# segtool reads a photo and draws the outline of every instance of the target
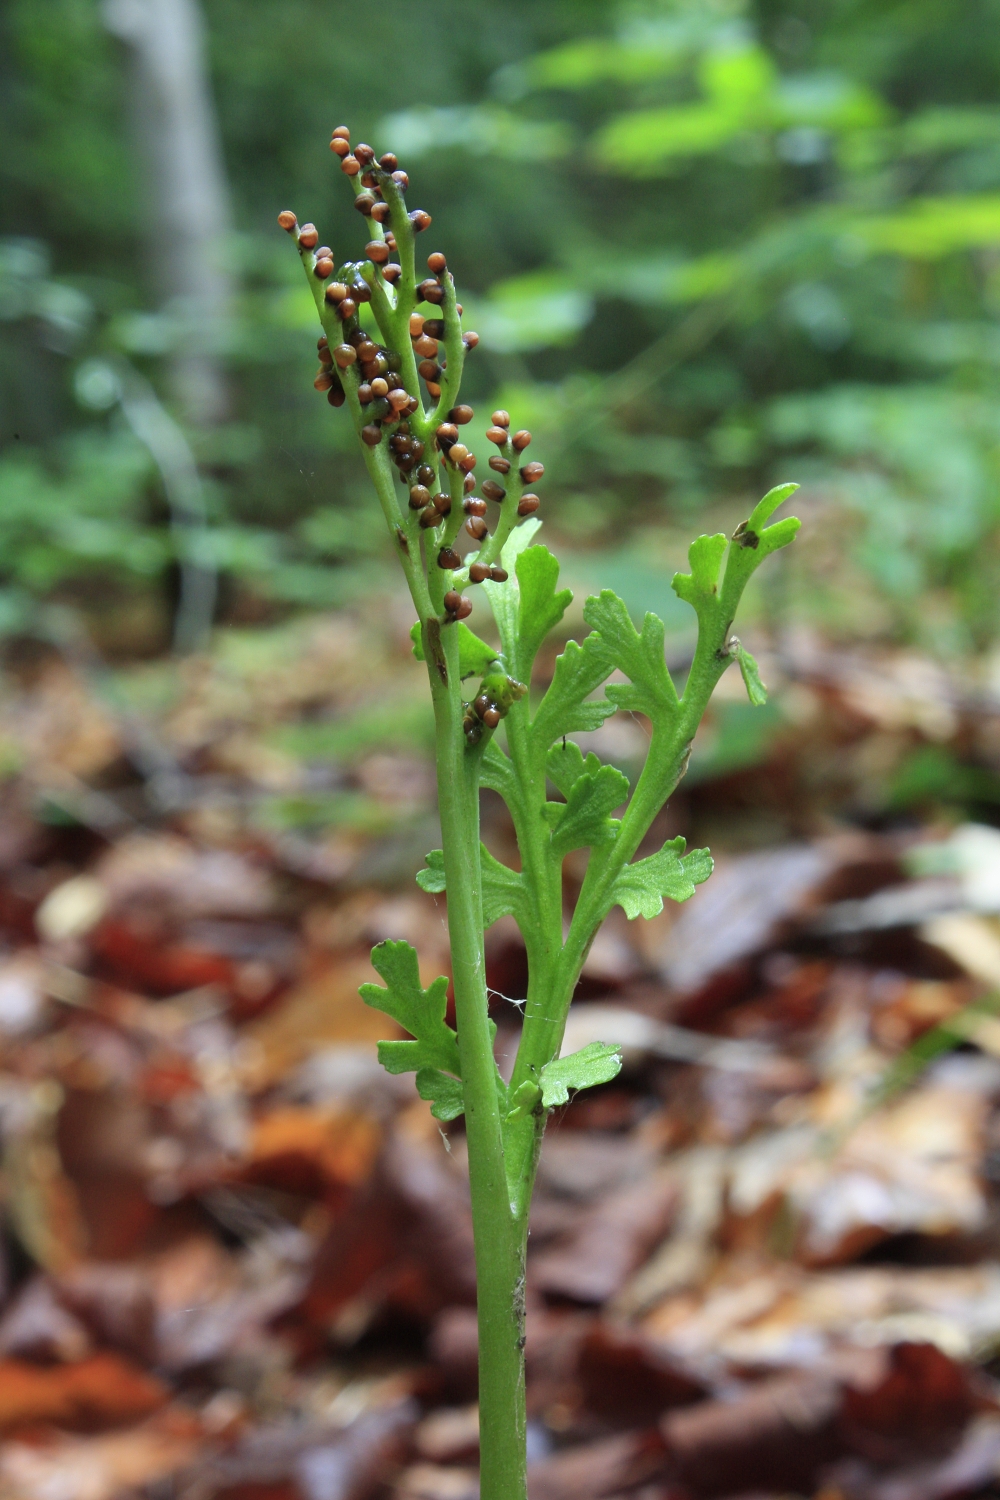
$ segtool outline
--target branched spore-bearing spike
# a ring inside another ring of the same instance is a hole
[[[459,431],[474,420],[473,408],[457,399],[464,355],[479,345],[479,334],[461,329],[462,304],[456,301],[445,253],[435,250],[426,257],[428,276],[415,285],[402,279],[413,236],[431,226],[431,216],[422,209],[407,210],[404,198],[410,180],[392,151],[377,157],[373,148],[362,141],[353,147],[348,126],[333,129],[330,146],[346,176],[355,180],[355,206],[374,233],[364,248],[365,259],[335,267],[333,252],[311,222],[300,226],[292,209],[278,215],[279,226],[294,236],[327,329],[333,317],[336,332],[319,340],[320,367],[313,384],[336,407],[350,399],[359,439],[366,450],[376,449],[389,434],[388,454],[409,494],[402,513],[422,532],[435,532],[432,554],[440,570],[455,571],[463,564],[452,543],[460,527],[480,544],[482,561],[474,557],[467,570],[470,584],[506,581],[507,572],[496,559],[512,524],[538,510],[539,496],[524,490],[545,472],[538,461],[520,462],[532,436],[525,428],[512,432],[508,411],[494,410],[486,436],[498,451],[488,459],[495,478],[487,477],[475,496],[477,457]],[[465,618],[473,606],[460,592],[449,588],[444,595],[442,624]],[[408,289],[416,303],[430,304],[430,314],[410,310],[399,331],[399,299]],[[500,508],[495,539],[487,522],[487,500]],[[425,412],[412,384],[422,380],[433,409]],[[463,514],[452,516],[452,495],[460,478]],[[360,316],[364,305],[371,304],[379,332]],[[404,361],[397,340],[405,341],[408,332],[412,351]],[[480,734],[486,720],[473,713],[474,726]],[[449,373],[449,357],[458,363]]]

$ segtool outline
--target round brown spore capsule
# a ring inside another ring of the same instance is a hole
[[[437,340],[425,334],[421,334],[414,342],[414,351],[424,357],[430,358],[437,355],[438,351],[439,345]]]
[[[422,509],[431,502],[431,497],[429,489],[425,485],[417,484],[412,487],[409,492],[409,506],[413,509]]]
[[[450,514],[452,506],[451,496],[444,492],[439,492],[432,498],[432,504],[437,512],[441,516],[446,516]]]
[[[453,569],[458,568],[461,564],[461,559],[456,551],[450,547],[444,547],[438,552],[437,562],[438,566],[443,569]]]
[[[409,331],[411,339],[419,339],[423,332],[425,321],[422,315],[414,312],[410,315],[409,322]]]
[[[472,704],[472,711],[481,719],[492,705],[488,697],[484,694],[479,694]]]
[[[295,228],[297,221],[297,216],[292,210],[286,210],[279,213],[277,220],[278,224],[287,232],[291,232]]]
[[[508,438],[508,433],[506,429],[495,425],[489,427],[486,432],[487,439],[498,446],[504,446]]]
[[[340,157],[345,159],[350,153],[350,147],[349,143],[346,139],[339,137],[334,137],[330,143],[330,150]]]
[[[508,412],[502,409],[493,412],[491,420],[495,426],[503,428],[509,428],[510,422],[510,417]]]
[[[408,216],[413,228],[414,233],[420,233],[426,230],[430,225],[432,221],[432,215],[421,209],[411,210]]]
[[[360,163],[366,166],[370,165],[375,159],[375,153],[371,146],[365,143],[359,143],[355,148],[354,153]]]
[[[509,472],[511,466],[509,460],[500,455],[492,455],[488,461],[489,467],[496,472],[506,476]]]
[[[361,182],[364,187],[374,191],[378,186],[378,178],[376,173],[372,169],[364,170],[363,168]]]
[[[351,345],[345,343],[337,346],[333,352],[335,361],[340,368],[344,369],[356,362],[357,358],[357,354],[355,350]]]
[[[361,169],[360,164],[357,159],[353,154],[349,154],[341,160],[341,168],[344,173],[352,177],[357,175]]]
[[[509,576],[508,572],[501,565],[495,564],[490,568],[490,576],[492,581],[500,583],[507,581]]]
[[[486,564],[475,562],[469,565],[469,582],[473,584],[479,584],[486,580],[490,575],[490,569]]]
[[[458,428],[454,423],[446,422],[438,426],[435,434],[439,444],[442,448],[449,447],[458,441]]]
[[[333,138],[341,138],[346,140],[350,140],[350,129],[345,125],[341,125],[333,129],[332,134]]]
[[[485,498],[499,503],[506,497],[506,491],[500,484],[493,480],[487,479],[482,483],[481,488],[482,493]]]
[[[440,275],[446,268],[447,262],[444,254],[438,251],[430,254],[427,259],[427,265],[429,270],[436,276]]]
[[[431,399],[436,401],[441,395],[441,385],[435,381],[426,381],[426,390]]]
[[[311,249],[318,245],[319,236],[316,228],[313,224],[309,223],[300,230],[298,243],[302,248]]]
[[[358,343],[355,346],[358,358],[365,362],[367,362],[376,357],[379,352],[379,348],[371,339],[366,336]]]
[[[371,290],[365,281],[361,280],[352,287],[352,295],[355,301],[359,303],[367,303],[371,301]]]
[[[431,319],[429,318],[424,320],[424,332],[428,337],[438,340],[444,337],[445,331],[444,321],[441,319]]]
[[[419,375],[426,381],[436,381],[442,372],[441,367],[432,359],[425,359],[420,362],[417,367]]]
[[[331,388],[334,382],[332,374],[327,370],[321,370],[314,379],[314,388],[318,391],[325,391]]]
[[[376,398],[386,396],[388,392],[388,386],[386,380],[381,376],[376,376],[371,382],[371,389],[373,394]]]
[[[405,193],[409,185],[408,175],[402,170],[394,170],[392,173],[392,179],[397,185],[401,191]]]
[[[361,213],[366,216],[370,216],[375,203],[374,193],[367,190],[358,194],[354,201],[355,208]]]
[[[462,620],[468,617],[473,612],[473,606],[471,601],[466,596],[462,596],[461,601],[455,613],[456,620]]]
[[[455,407],[449,412],[449,421],[461,425],[465,425],[472,421],[474,414],[473,407],[463,404]]]
[[[484,500],[478,497],[471,496],[463,499],[463,510],[466,515],[483,517],[487,512],[487,506]]]
[[[329,367],[333,362],[333,356],[327,345],[324,344],[318,351],[319,358],[321,363]]]
[[[418,286],[418,295],[421,300],[434,304],[439,304],[443,301],[444,293],[440,285],[434,280],[426,279]]]
[[[385,236],[385,242],[389,247],[391,252],[395,252],[397,249],[397,243],[394,234],[389,230]]]
[[[419,520],[419,524],[422,529],[428,529],[435,526],[439,523],[440,515],[433,506],[429,506],[422,511]]]
[[[435,477],[435,471],[429,464],[422,464],[417,471],[416,477],[419,483],[426,485],[433,484]]]
[[[465,523],[465,529],[470,536],[477,540],[482,540],[488,533],[488,527],[486,522],[483,518],[476,516],[470,516]]]
[[[464,473],[469,474],[475,468],[477,460],[475,455],[470,452],[463,458],[457,459],[457,465]]]
[[[471,494],[475,487],[475,477],[470,473],[465,476],[463,483],[463,493],[467,495]]]
[[[368,446],[373,447],[379,444],[382,438],[382,431],[380,427],[374,423],[365,425],[361,431],[361,436],[364,443]]]
[[[318,258],[314,267],[314,273],[319,279],[324,280],[331,275],[334,269],[334,264],[331,258]]]
[[[376,202],[371,211],[371,216],[374,221],[380,224],[385,224],[389,219],[391,215],[391,210],[389,205],[383,202]]]
[[[399,280],[402,273],[402,268],[397,264],[388,264],[382,268],[382,275],[385,281],[392,284]]]
[[[332,282],[325,288],[325,296],[328,303],[338,303],[348,296],[348,288],[344,283],[338,282]]]
[[[538,461],[531,461],[521,467],[519,471],[522,480],[526,483],[533,483],[542,477],[545,471],[542,463]]]
[[[374,263],[380,265],[387,263],[389,259],[390,251],[385,241],[371,241],[366,245],[365,252],[368,259]]]
[[[477,347],[480,341],[479,333],[469,330],[462,335],[462,341],[467,350],[471,351]]]
[[[366,383],[362,383],[358,389],[358,398],[361,405],[367,405],[373,400],[373,393],[370,384]]]
[[[511,440],[513,446],[516,451],[523,451],[532,441],[530,430],[520,430],[513,435]]]
[[[398,160],[395,154],[391,152],[386,152],[379,159],[379,165],[385,171],[391,173],[395,171],[398,167]]]
[[[540,498],[535,494],[530,493],[522,495],[518,504],[517,511],[519,516],[524,516],[532,514],[537,511],[540,505]]]
[[[483,722],[486,727],[490,729],[495,729],[498,725],[502,717],[498,709],[494,707],[491,707],[486,709],[482,716]]]
[[[327,401],[334,407],[340,407],[345,403],[346,395],[343,389],[340,385],[333,385],[327,393]]]
[[[458,607],[461,602],[461,596],[457,590],[448,590],[443,597],[443,602],[444,606],[448,611],[453,613]]]
[[[449,454],[449,460],[456,465],[460,465],[469,455],[469,449],[463,444],[458,442],[454,442],[451,447]]]

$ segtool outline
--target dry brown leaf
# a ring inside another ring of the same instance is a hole
[[[321,1045],[342,1042],[365,1042],[373,1048],[378,1040],[396,1037],[403,1034],[387,1016],[362,1002],[357,988],[374,977],[368,958],[346,958],[327,966],[286,995],[279,1009],[249,1024],[243,1031],[243,1052],[246,1087],[258,1092],[282,1080]]]
[[[8,1441],[0,1455],[0,1495],[5,1500],[39,1500],[43,1497],[56,1497],[60,1500],[118,1500],[121,1495],[163,1483],[190,1466],[203,1446],[186,1413],[180,1413],[180,1420],[170,1421],[171,1413],[166,1414],[125,1432],[82,1438],[64,1438],[43,1447]]]
[[[139,1421],[165,1404],[169,1393],[163,1384],[126,1359],[105,1351],[70,1365],[40,1367],[16,1360],[0,1360],[0,1429],[9,1430],[40,1424],[82,1430],[98,1430]]]

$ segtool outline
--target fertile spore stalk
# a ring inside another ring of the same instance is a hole
[[[497,451],[476,494],[476,457],[462,437],[474,414],[459,398],[464,359],[479,338],[462,327],[462,309],[443,253],[428,256],[429,276],[417,283],[413,240],[431,224],[428,213],[406,207],[407,177],[391,152],[380,157],[339,126],[330,142],[371,230],[363,259],[340,264],[312,226],[283,211],[278,221],[295,239],[322,325],[316,385],[334,406],[347,405],[415,607],[414,652],[426,665],[436,724],[436,760],[443,849],[430,853],[417,881],[428,892],[446,892],[457,1027],[445,1023],[447,978],[420,987],[416,952],[404,941],[377,944],[371,959],[386,986],[364,985],[362,997],[397,1020],[413,1039],[380,1043],[379,1058],[390,1072],[416,1071],[416,1089],[442,1121],[465,1115],[478,1285],[481,1493],[484,1500],[525,1500],[524,1277],[528,1212],[546,1118],[574,1090],[609,1081],[622,1065],[614,1040],[559,1057],[567,1011],[596,930],[616,903],[630,919],[661,912],[664,898],[683,902],[712,871],[707,850],[685,851],[680,837],[636,861],[640,845],[686,768],[692,740],[716,684],[733,659],[738,661],[752,703],[766,698],[754,661],[730,630],[743,588],[764,557],[791,541],[800,523],[793,517],[765,524],[796,485],[772,488],[733,535],[700,536],[690,547],[690,573],[675,575],[672,587],[697,612],[698,646],[680,695],[664,662],[664,624],[649,613],[638,633],[622,601],[609,590],[587,600],[583,614],[590,634],[565,646],[547,690],[533,702],[528,693],[535,656],[572,599],[558,584],[558,561],[535,540],[542,463],[524,457],[532,434],[511,430],[508,413],[495,410],[485,436]],[[525,944],[531,977],[514,1072],[505,1084],[495,1062],[485,979],[484,929],[507,913],[515,917]],[[623,772],[582,751],[567,735],[594,730],[618,710],[645,716],[651,729],[647,760],[633,790]],[[479,841],[479,788],[498,791],[511,813],[520,854],[520,872],[503,865]],[[472,584],[485,592],[500,634],[499,654],[468,628]],[[562,864],[567,852],[590,850],[583,886],[571,913],[564,906]],[[457,550],[462,531],[477,545],[463,555]],[[617,669],[628,681],[606,682]]]

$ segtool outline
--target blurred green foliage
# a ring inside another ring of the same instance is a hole
[[[1000,0],[758,0],[444,0],[395,8],[334,0],[205,0],[213,82],[238,225],[228,255],[238,290],[225,353],[233,392],[230,422],[191,439],[207,483],[214,553],[227,578],[223,610],[247,619],[246,601],[318,606],[357,595],[377,575],[382,543],[345,422],[311,391],[313,311],[274,215],[286,205],[315,220],[340,256],[360,244],[360,229],[325,146],[331,126],[344,121],[411,170],[411,202],[434,213],[427,249],[445,246],[482,344],[468,371],[473,399],[499,401],[532,427],[547,467],[545,516],[567,537],[641,567],[643,529],[668,520],[689,527],[707,508],[734,515],[774,479],[799,478],[821,544],[799,548],[781,595],[841,631],[878,630],[958,653],[987,646],[996,634],[1000,564]],[[0,17],[0,540],[0,625],[24,618],[32,598],[85,597],[93,575],[147,592],[155,575],[168,598],[174,558],[157,474],[114,408],[87,407],[74,396],[81,362],[103,356],[131,359],[155,384],[184,327],[148,282],[139,183],[128,147],[122,55],[92,0],[9,0]],[[392,47],[383,57],[367,41],[391,24]]]

